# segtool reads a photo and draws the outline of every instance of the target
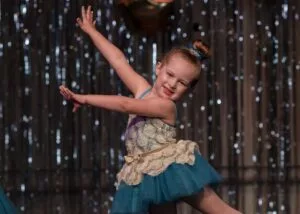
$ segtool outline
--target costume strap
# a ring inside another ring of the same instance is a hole
[[[137,98],[140,99],[141,99],[145,96],[150,92],[152,88],[151,87],[147,89]]]

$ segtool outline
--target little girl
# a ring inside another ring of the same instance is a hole
[[[155,70],[157,78],[152,87],[143,77],[136,73],[128,63],[122,52],[112,44],[95,29],[90,6],[86,9],[82,6],[81,17],[76,20],[82,30],[88,34],[96,46],[108,61],[128,88],[133,94],[135,98],[107,95],[83,95],[74,93],[64,86],[60,86],[60,93],[68,100],[74,101],[74,112],[82,105],[89,105],[130,114],[126,134],[126,144],[127,154],[124,165],[117,176],[118,184],[112,207],[111,213],[176,213],[176,202],[180,200],[185,201],[195,208],[205,213],[239,213],[221,200],[210,187],[220,182],[221,178],[216,172],[200,154],[197,143],[187,140],[176,140],[176,102],[195,85],[199,78],[201,61],[209,53],[208,48],[198,41],[191,47],[182,47],[171,49],[157,65]]]

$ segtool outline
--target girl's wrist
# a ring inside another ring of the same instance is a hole
[[[86,105],[88,105],[88,101],[87,97],[89,96],[86,95],[82,95],[83,100],[82,98],[83,102],[83,104]]]
[[[86,29],[86,33],[90,36],[97,31],[95,27],[88,27],[88,29]]]
[[[87,96],[84,94],[76,94],[75,96],[77,97],[73,99],[75,100],[75,101],[82,105],[86,105],[87,103]]]

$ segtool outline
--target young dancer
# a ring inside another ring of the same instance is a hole
[[[125,163],[117,176],[118,184],[117,190],[110,213],[176,213],[176,202],[181,199],[195,208],[205,213],[235,214],[239,212],[229,206],[217,196],[211,187],[220,182],[221,178],[216,172],[200,154],[196,143],[188,140],[177,140],[175,123],[177,114],[175,103],[188,91],[195,85],[200,75],[201,61],[208,53],[208,48],[199,41],[194,43],[192,47],[182,47],[174,48],[165,55],[157,65],[155,71],[157,76],[156,80],[152,86],[130,66],[122,52],[105,38],[95,28],[90,5],[87,9],[82,6],[82,17],[77,19],[77,23],[84,32],[88,34],[98,49],[108,61],[128,88],[133,94],[135,98],[109,95],[90,95],[76,94],[64,86],[60,86],[60,92],[64,98],[74,102],[74,112],[82,105],[89,105],[130,114],[126,134],[126,148],[128,154],[124,157]]]

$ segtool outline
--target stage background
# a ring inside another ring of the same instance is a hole
[[[217,190],[222,198],[245,213],[296,214],[300,209],[300,36],[299,10],[300,4],[299,0],[234,0],[189,0],[175,1],[173,14],[169,19],[169,27],[163,32],[158,32],[149,37],[136,33],[127,28],[113,0],[84,1],[64,0],[0,0],[0,171],[1,185],[15,204],[25,213],[107,213],[113,197],[115,177],[123,162],[124,148],[124,132],[127,116],[119,113],[84,106],[75,114],[71,111],[72,105],[63,100],[59,93],[58,86],[64,83],[78,93],[93,93],[129,95],[127,90],[88,38],[75,24],[76,17],[80,15],[80,6],[91,4],[97,21],[97,28],[124,52],[134,68],[152,83],[154,77],[153,72],[157,57],[171,47],[199,37],[212,47],[212,59],[203,66],[200,83],[179,105],[178,131],[180,138],[187,138],[198,142],[203,156],[224,176],[224,184]],[[183,213],[198,213],[182,203],[178,208]]]

